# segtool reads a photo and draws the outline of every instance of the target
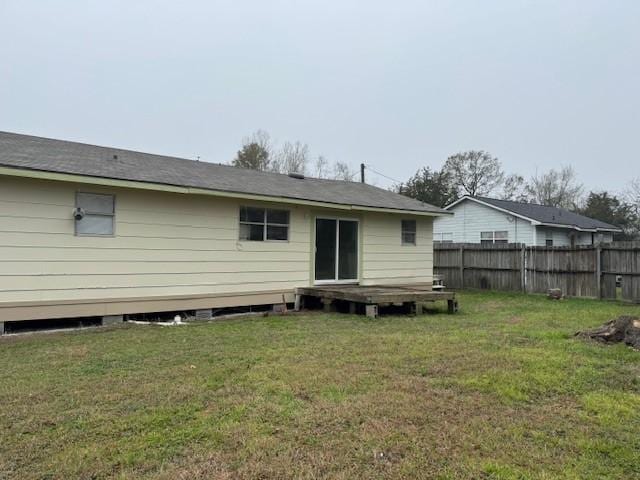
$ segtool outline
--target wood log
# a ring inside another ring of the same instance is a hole
[[[635,348],[640,350],[640,318],[627,316],[622,316],[612,320],[597,328],[580,332],[575,335],[595,340],[606,343],[613,343],[622,342]]]
[[[557,288],[552,288],[554,289],[549,289],[547,293],[547,298],[554,300],[560,300],[564,298],[564,296],[562,290]]]

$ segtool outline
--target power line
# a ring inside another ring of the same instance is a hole
[[[388,176],[382,173],[375,170],[371,165],[367,164],[365,164],[366,168],[372,172],[376,174],[394,182],[398,184],[400,184],[404,183],[404,182]]]

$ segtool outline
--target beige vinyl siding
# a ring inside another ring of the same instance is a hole
[[[420,283],[432,281],[432,218],[372,212],[344,215],[344,211],[199,195],[164,192],[0,176],[0,318],[12,320],[70,315],[89,315],[135,313],[157,309],[199,308],[281,301],[283,292],[291,302],[294,288],[313,284],[314,246],[314,221],[316,216],[357,218],[360,222],[359,273],[362,284]],[[77,191],[115,195],[115,235],[102,237],[75,235],[73,212]],[[289,241],[238,241],[240,205],[285,209],[290,211]],[[417,245],[401,245],[401,219],[415,219],[417,223]]]
[[[37,180],[0,177],[0,302],[71,300],[200,294],[238,293],[285,290],[308,284],[310,273],[310,215],[306,207],[277,205],[211,197],[93,186]],[[116,194],[115,237],[79,237],[74,235],[73,211],[76,191]],[[240,204],[286,208],[291,212],[288,242],[251,242],[238,240]]]
[[[424,283],[432,281],[432,271],[433,261],[432,240],[433,236],[432,229],[433,221],[429,218],[384,214],[369,214],[364,216],[362,223],[363,232],[362,243],[362,276],[361,283],[366,285],[381,284]],[[416,245],[403,245],[401,235],[401,219],[416,219]]]

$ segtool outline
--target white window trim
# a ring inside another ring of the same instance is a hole
[[[401,219],[401,245],[404,246],[413,247],[417,246],[417,242],[418,234],[417,236],[418,228],[418,224],[417,220],[413,219]],[[404,230],[404,221],[414,222],[415,230],[412,231]],[[414,243],[404,241],[404,236],[405,232],[408,233],[412,233],[414,236]]]
[[[481,244],[490,242],[491,244],[502,243],[500,244],[509,243],[509,232],[504,230],[498,231],[480,231],[480,240]],[[496,233],[507,233],[506,238],[496,238]],[[492,235],[491,239],[481,237],[486,233],[491,233]]]
[[[314,251],[313,264],[313,281],[314,285],[334,284],[359,284],[360,280],[361,252],[360,244],[361,238],[361,226],[359,218],[346,217],[316,216],[313,222]],[[316,242],[317,238],[315,233],[316,223],[317,219],[326,220],[336,220],[336,257],[335,274],[334,279],[316,280],[315,277],[315,252],[317,248]],[[357,250],[357,264],[356,268],[357,278],[351,279],[338,279],[339,273],[339,223],[341,220],[346,221],[353,221],[357,223],[358,227]]]
[[[453,233],[451,232],[440,232],[434,234],[434,240],[432,240],[436,243],[443,243],[445,244],[449,243],[453,243]],[[449,239],[445,240],[444,237],[445,235],[449,236]]]
[[[239,225],[238,234],[238,242],[257,242],[280,243],[290,243],[291,227],[291,211],[283,208],[275,208],[258,206],[248,205],[240,205],[238,212]],[[240,233],[241,225],[258,225],[263,226],[263,240],[240,239]],[[263,222],[259,222],[241,221],[241,212],[242,208],[252,208],[264,210],[263,217]],[[267,210],[278,210],[287,212],[289,219],[289,224],[267,223]],[[287,227],[287,240],[267,239],[267,234],[268,226],[283,227]]]
[[[554,244],[553,231],[547,230],[545,232],[545,246],[554,246]],[[548,245],[549,240],[551,243],[551,245]]]

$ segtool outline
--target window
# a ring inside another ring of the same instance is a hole
[[[251,241],[288,241],[289,225],[289,211],[285,210],[270,209],[242,206],[240,209],[240,222],[239,239]]]
[[[554,246],[553,245],[553,232],[549,231],[546,232],[545,242],[545,246],[550,247]]]
[[[401,225],[401,239],[403,245],[416,245],[416,220],[402,220]]]
[[[75,217],[75,233],[79,236],[89,235],[104,236],[110,236],[114,235],[115,199],[114,195],[102,194],[84,193],[78,192],[76,195],[76,207],[80,214]]]
[[[508,232],[506,231],[498,231],[494,232],[494,243],[508,243]]]
[[[488,232],[481,232],[481,244],[507,243],[508,243],[508,231],[490,231]]]
[[[446,233],[438,233],[434,234],[434,242],[439,243],[453,243],[453,234],[450,232]]]

